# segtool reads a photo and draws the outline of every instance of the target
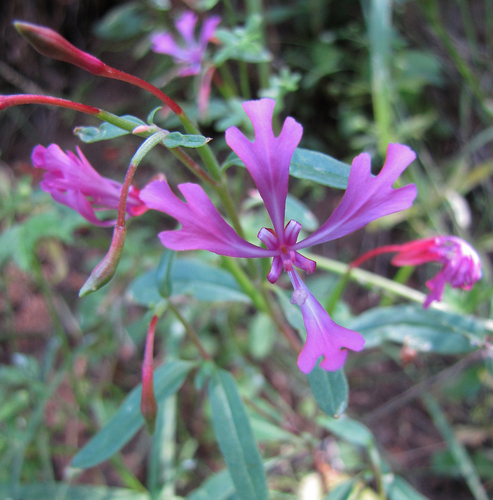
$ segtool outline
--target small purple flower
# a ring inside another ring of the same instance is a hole
[[[202,65],[205,55],[208,42],[213,38],[216,29],[221,20],[220,16],[211,16],[204,21],[198,40],[195,37],[194,32],[197,21],[197,17],[192,11],[185,11],[174,24],[182,39],[181,43],[177,43],[171,33],[167,32],[156,33],[151,38],[153,52],[166,54],[172,56],[179,69],[178,76],[182,77],[200,74],[202,69]]]
[[[372,176],[370,155],[364,153],[354,159],[346,192],[341,202],[326,222],[310,236],[297,243],[302,224],[292,220],[285,225],[285,207],[291,158],[302,137],[302,126],[290,117],[286,119],[279,137],[275,137],[272,128],[272,119],[275,101],[271,99],[244,102],[243,106],[254,127],[255,140],[252,144],[235,126],[226,130],[226,141],[242,160],[252,176],[272,221],[273,229],[262,228],[257,236],[267,248],[257,247],[240,238],[225,221],[200,186],[193,184],[181,184],[179,188],[187,202],[181,201],[171,190],[165,181],[151,183],[141,192],[141,198],[149,208],[159,210],[176,218],[183,225],[181,230],[160,232],[159,236],[164,246],[177,251],[199,249],[208,250],[221,255],[246,258],[273,257],[271,269],[267,277],[271,284],[275,282],[283,269],[288,273],[294,288],[292,302],[300,306],[307,332],[307,339],[298,359],[298,367],[306,374],[312,370],[320,356],[325,357],[319,366],[331,372],[343,366],[348,350],[360,351],[364,345],[364,339],[360,334],[337,325],[309,291],[294,268],[298,267],[309,273],[315,271],[316,263],[301,255],[298,250],[341,237],[362,227],[372,220],[410,207],[416,195],[414,184],[392,190],[393,183],[416,156],[406,145],[389,144],[385,165],[377,176]]]
[[[115,224],[115,220],[100,221],[96,216],[95,211],[114,209],[118,209],[120,195],[122,184],[102,176],[92,167],[79,148],[77,148],[78,157],[69,150],[66,155],[57,144],[52,144],[46,148],[38,144],[34,149],[32,155],[32,160],[34,167],[46,170],[40,185],[41,189],[51,195],[54,200],[71,208],[76,211],[91,223],[100,226],[111,226]],[[131,186],[127,200],[126,212],[131,216],[139,216],[149,209],[139,198],[139,190]]]

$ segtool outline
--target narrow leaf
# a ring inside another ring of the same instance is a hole
[[[165,146],[169,148],[182,147],[197,148],[203,146],[212,139],[205,137],[201,135],[192,135],[194,134],[186,135],[182,134],[179,132],[172,132],[167,134],[163,140]]]
[[[132,133],[107,122],[103,122],[99,127],[76,127],[74,130],[74,134],[78,136],[80,140],[86,143],[92,143],[111,139]],[[120,118],[122,118],[137,125],[147,125],[143,121],[136,117],[131,115],[125,115]]]
[[[72,463],[73,467],[88,468],[97,465],[110,457],[124,446],[137,432],[144,423],[140,410],[140,405],[142,385],[135,387],[124,401],[117,412],[101,431],[88,442],[75,456]],[[178,360],[172,360],[155,370],[154,379],[155,396],[158,404],[162,403],[166,398],[177,391],[183,383],[186,376],[194,364],[189,362]]]
[[[212,412],[212,418],[215,434],[220,448],[227,465],[240,500],[268,500],[268,494],[265,475],[261,457],[254,438],[249,419],[237,390],[236,384],[233,378],[227,371],[217,370],[213,375],[209,383],[209,396]]]
[[[348,385],[346,377],[343,370],[339,370],[334,372],[329,372],[322,369],[317,365],[308,375],[309,384],[316,401],[320,408],[328,415],[334,417],[340,416],[344,412],[347,407],[348,401]]]
[[[187,498],[187,500],[230,500],[234,495],[236,499],[235,490],[229,471],[226,469],[215,474],[207,479],[202,486],[192,492]]]
[[[293,155],[290,166],[290,175],[294,177],[308,180],[331,187],[346,190],[350,171],[350,166],[328,155],[322,153],[301,148],[297,148]]]
[[[26,484],[17,486],[13,485],[0,485],[0,498],[5,499],[12,498],[20,498],[26,500],[51,500],[55,499],[72,500],[150,500],[150,496],[147,493],[137,492],[133,490],[121,488],[114,488],[103,486],[75,486],[64,483],[35,483],[33,484]]]

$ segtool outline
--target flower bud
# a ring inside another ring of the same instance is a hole
[[[14,25],[18,32],[41,54],[54,59],[59,60],[73,64],[93,74],[99,75],[105,72],[106,65],[101,61],[95,57],[77,48],[52,29],[27,22],[15,21]]]
[[[98,290],[111,280],[117,268],[124,245],[126,233],[126,227],[117,224],[114,229],[113,235],[110,247],[107,253],[101,262],[96,266],[87,280],[79,291],[79,297],[82,297]]]
[[[141,412],[146,424],[148,430],[151,435],[154,433],[155,428],[155,424],[158,408],[154,392],[153,379],[153,355],[154,335],[158,316],[154,315],[151,321],[147,335],[143,365],[142,370],[142,384],[141,407]]]

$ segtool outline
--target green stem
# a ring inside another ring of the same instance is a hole
[[[246,100],[250,100],[251,97],[248,74],[248,68],[246,62],[242,61],[239,61],[240,78],[240,82],[241,90],[243,96]]]
[[[339,280],[331,294],[327,302],[326,309],[329,315],[332,315],[335,309],[335,308],[350,280],[350,272],[348,269],[348,272],[342,275],[341,279]]]
[[[216,183],[207,173],[203,171],[197,163],[180,147],[167,149],[189,169],[194,174],[209,185],[214,186]],[[107,122],[129,132],[133,132],[136,127],[135,123],[120,117],[104,110],[99,110],[99,112],[96,116],[102,120]],[[150,130],[136,134],[137,136],[147,138],[153,135],[156,131]],[[159,144],[166,148],[163,142]]]
[[[198,335],[193,327],[182,315],[176,306],[170,301],[168,303],[170,309],[172,310],[184,327],[187,334],[190,339],[194,344],[198,350],[202,358],[206,360],[212,360],[211,356],[206,350],[202,344]]]
[[[244,271],[243,271],[234,258],[222,256],[221,259],[222,267],[231,273],[245,294],[249,296],[257,309],[264,312],[268,312],[268,307],[263,295],[254,284]]]
[[[270,294],[267,288],[264,285],[262,288],[262,294],[264,298],[265,303],[267,307],[267,311],[278,327],[282,334],[283,334],[293,350],[297,354],[299,354],[303,347],[301,342],[298,336],[278,310],[274,303]]]
[[[224,87],[224,94],[226,99],[231,98],[238,96],[238,91],[237,86],[229,68],[227,61],[222,64],[219,68],[223,81]]]

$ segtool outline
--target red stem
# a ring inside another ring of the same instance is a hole
[[[357,267],[367,260],[377,255],[384,254],[382,253],[398,252],[402,249],[402,245],[389,245],[385,246],[379,247],[365,253],[359,257],[349,264],[349,269]]]
[[[2,110],[12,106],[27,104],[35,104],[52,105],[74,110],[93,115],[97,115],[100,113],[100,109],[64,99],[54,97],[31,94],[22,94],[18,95],[0,95],[0,110]]]
[[[99,76],[110,78],[129,83],[145,90],[149,92],[171,108],[171,110],[178,115],[183,114],[183,110],[175,101],[151,84],[137,77],[111,67],[105,64],[103,72]]]

